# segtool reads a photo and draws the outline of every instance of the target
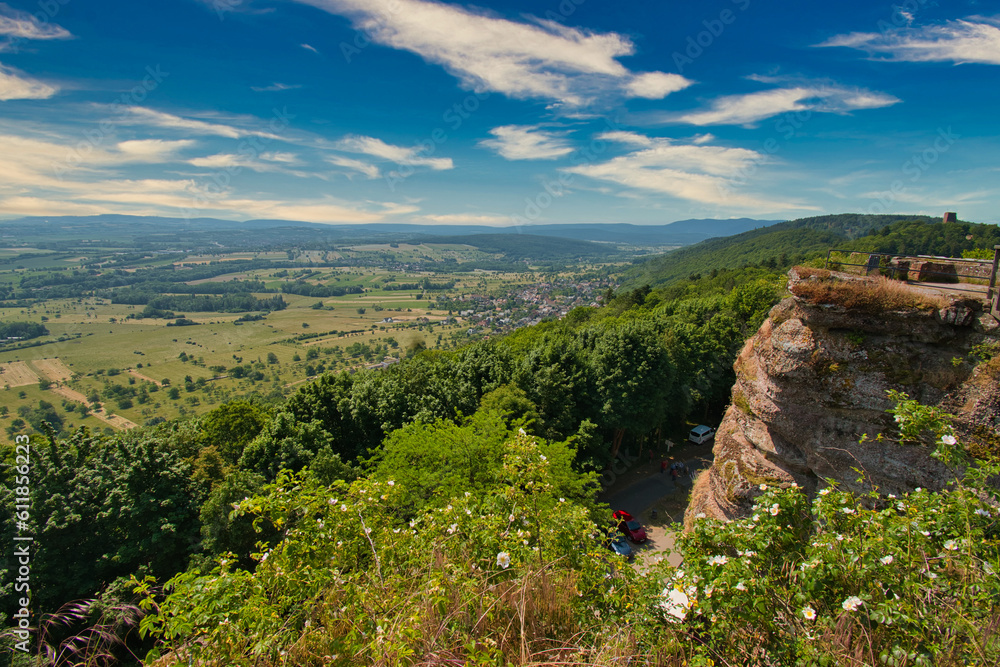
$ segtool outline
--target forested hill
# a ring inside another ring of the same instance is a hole
[[[625,286],[663,285],[691,276],[708,272],[742,268],[748,266],[787,267],[847,241],[863,237],[894,223],[910,220],[929,225],[937,219],[929,216],[838,214],[798,219],[728,237],[711,239],[658,256],[639,263],[624,276]]]
[[[562,238],[529,234],[475,234],[473,235],[439,236],[426,235],[415,238],[414,242],[442,244],[460,244],[472,246],[484,252],[494,254],[498,253],[513,261],[530,260],[544,261],[580,259],[603,259],[618,252],[617,247],[585,240]]]

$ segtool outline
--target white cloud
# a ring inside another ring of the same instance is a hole
[[[116,122],[127,125],[140,125],[153,128],[178,130],[188,133],[219,136],[234,139],[250,136],[258,136],[270,139],[281,139],[278,135],[258,127],[247,127],[251,125],[264,126],[265,121],[251,117],[244,117],[236,119],[225,119],[226,122],[218,122],[214,117],[198,118],[186,117],[159,111],[145,107],[134,106],[128,108],[128,113],[122,116],[120,111],[114,110],[119,117]]]
[[[300,178],[323,177],[316,173],[309,173],[290,168],[291,166],[300,164],[297,157],[293,153],[275,152],[257,154],[249,153],[224,153],[190,159],[188,163],[197,167],[216,170],[227,170],[238,173],[239,169],[247,169],[260,173],[281,173],[295,176]]]
[[[421,156],[422,149],[418,147],[405,147],[388,144],[377,138],[359,135],[349,135],[334,144],[335,148],[342,151],[365,154],[391,161],[400,165],[425,166],[435,170],[449,170],[455,168],[451,158],[437,158]]]
[[[602,163],[588,164],[567,168],[563,171],[625,186],[632,189],[663,194],[695,202],[718,205],[727,208],[737,208],[745,212],[768,212],[812,208],[797,203],[784,201],[771,201],[734,191],[735,183],[768,159],[765,155],[747,149],[678,143],[670,139],[645,137],[632,132],[609,132],[596,137],[603,140],[614,141],[639,149]]]
[[[747,94],[721,97],[713,101],[709,109],[664,117],[664,119],[701,126],[730,124],[735,125],[751,125],[759,121],[782,113],[796,111],[810,111],[828,113],[847,113],[854,110],[877,108],[894,105],[900,101],[893,96],[864,89],[830,85],[802,85]]]
[[[641,147],[648,147],[653,145],[654,139],[638,133],[627,131],[607,131],[597,137],[602,140]]]
[[[497,138],[480,141],[478,145],[492,149],[508,160],[525,160],[554,159],[571,153],[573,149],[563,137],[553,133],[540,130],[539,125],[525,126],[508,125],[494,128],[489,132]]]
[[[448,4],[426,0],[297,0],[332,13],[349,16],[356,27],[378,44],[412,52],[433,63],[439,64],[459,79],[468,89],[497,91],[514,98],[549,100],[577,108],[611,96],[661,98],[692,83],[679,75],[659,72],[633,73],[620,63],[618,58],[635,54],[635,47],[627,37],[614,33],[600,33],[565,26],[552,21],[536,20],[532,23],[517,22]]]
[[[151,140],[131,140],[118,143],[117,148],[121,154],[130,158],[134,161],[144,161],[157,162],[172,159],[178,151],[194,146],[196,142],[192,140],[167,141],[158,139]]]
[[[626,85],[626,89],[630,96],[649,99],[661,99],[690,85],[689,81],[680,76],[659,72],[650,72],[634,76]]]
[[[314,47],[308,44],[304,43],[303,43],[299,45],[302,48],[310,51],[314,53],[319,54],[319,51]]]
[[[73,36],[67,30],[53,23],[42,23],[29,13],[16,10],[4,3],[0,3],[0,36],[15,39],[49,40],[58,39],[69,39]]]
[[[379,178],[380,172],[378,167],[370,163],[359,160],[337,155],[332,155],[325,158],[330,164],[358,172],[364,175],[369,179]]]
[[[476,214],[472,213],[460,214],[426,215],[420,217],[417,221],[445,225],[458,225],[467,224],[497,226],[505,226],[511,224],[511,218],[507,216]]]
[[[52,97],[60,90],[56,87],[21,75],[18,71],[0,64],[0,101],[6,101],[16,99],[47,99]]]
[[[276,82],[268,86],[259,87],[255,86],[251,86],[251,90],[258,92],[277,92],[302,88],[302,84],[285,84]]]
[[[156,163],[175,159],[176,152],[195,144],[190,140],[174,141],[148,140],[126,141],[107,147],[88,144],[72,138],[63,138],[61,142],[11,134],[0,134],[0,191],[11,189],[20,192],[25,188],[42,187],[59,190],[72,186],[72,182],[65,177],[79,174],[90,175],[123,165]]]
[[[118,213],[139,215],[224,214],[231,217],[300,220],[319,222],[377,222],[398,211],[378,204],[344,202],[326,198],[289,199],[242,195],[230,187],[222,191],[213,183],[193,178],[157,178],[143,179],[121,178],[118,167],[135,164],[152,164],[177,160],[177,153],[196,144],[193,140],[174,141],[154,139],[124,141],[110,146],[88,145],[81,150],[79,137],[56,137],[54,132],[46,131],[38,137],[0,133],[0,216]],[[283,171],[296,157],[289,153],[261,153],[256,163],[241,163],[241,155],[210,156],[205,163],[215,167],[244,166],[263,171],[269,166]]]
[[[859,32],[836,36],[818,45],[822,47],[848,47],[866,51],[870,54],[881,54],[894,61],[976,63],[1000,65],[1000,22],[996,19],[971,17],[964,20],[954,20],[938,25],[930,25],[917,28],[909,27],[878,33],[863,33]]]

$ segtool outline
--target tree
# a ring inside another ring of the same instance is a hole
[[[613,430],[614,434],[611,457],[616,457],[626,431],[645,433],[663,421],[669,401],[667,397],[676,384],[675,368],[662,341],[650,323],[639,320],[626,322],[607,327],[596,338],[592,352],[592,358],[598,398],[601,402],[600,418],[603,425]]]
[[[168,440],[130,431],[110,437],[91,434],[82,428],[63,441],[57,440],[50,429],[47,443],[40,441],[32,446],[31,531],[40,547],[32,555],[31,603],[34,613],[52,612],[65,602],[95,596],[103,585],[142,569],[159,577],[171,576],[184,566],[197,535],[197,510],[190,492],[190,468]],[[10,543],[14,527],[13,495],[6,496],[2,536]],[[0,557],[0,569],[11,569],[12,557],[6,548]],[[5,589],[3,599],[12,603],[14,597]],[[9,602],[2,611],[10,615]]]
[[[231,465],[237,464],[245,448],[268,424],[270,417],[269,411],[261,406],[247,401],[231,401],[206,414],[200,421],[201,441],[205,447],[215,447],[226,462]]]

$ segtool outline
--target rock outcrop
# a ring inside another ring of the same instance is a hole
[[[790,296],[774,307],[759,332],[748,341],[735,363],[737,378],[730,405],[716,434],[713,465],[697,479],[686,516],[689,522],[700,513],[727,520],[748,514],[760,484],[797,484],[812,493],[831,477],[847,488],[863,492],[875,487],[883,493],[902,493],[917,487],[939,489],[952,475],[922,446],[904,446],[876,436],[896,434],[886,390],[900,390],[925,404],[938,406],[957,416],[956,431],[973,448],[996,450],[1000,439],[1000,356],[984,363],[970,353],[976,345],[1000,343],[997,323],[976,298],[958,298],[928,291],[914,292],[907,307],[899,307],[899,299],[885,301],[892,309],[883,310],[877,297],[858,300],[863,306],[840,306],[837,298],[817,298],[817,281],[836,282],[837,288],[866,289],[879,283],[855,276],[795,268],[790,273]]]

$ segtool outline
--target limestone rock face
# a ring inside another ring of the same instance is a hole
[[[939,489],[952,476],[923,446],[897,445],[887,389],[902,391],[925,404],[938,406],[957,416],[956,431],[965,444],[995,450],[1000,442],[1000,357],[984,363],[969,355],[974,345],[999,341],[996,322],[976,303],[967,299],[944,299],[946,305],[881,312],[846,308],[832,304],[814,304],[794,295],[799,282],[810,279],[792,270],[789,288],[793,295],[775,306],[757,334],[748,341],[734,364],[737,375],[730,405],[716,434],[713,465],[697,479],[686,517],[688,523],[701,513],[713,518],[730,519],[748,515],[761,484],[798,484],[812,494],[831,477],[845,488],[863,492],[875,487],[882,493],[903,493],[917,487]],[[843,280],[860,280],[843,274]]]

